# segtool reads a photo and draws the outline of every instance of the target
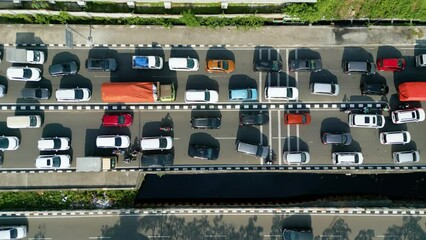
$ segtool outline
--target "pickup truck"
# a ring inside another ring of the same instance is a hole
[[[153,69],[158,70],[163,68],[163,58],[156,56],[133,56],[132,59],[132,68],[135,69]]]
[[[14,48],[7,48],[6,51],[6,61],[12,63],[19,63],[40,64],[44,64],[45,60],[45,57],[44,52],[37,50],[18,49]]]

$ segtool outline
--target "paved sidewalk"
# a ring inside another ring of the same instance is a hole
[[[361,27],[341,28],[325,26],[271,26],[248,30],[238,29],[231,27],[217,29],[176,26],[170,29],[159,26],[118,26],[108,25],[104,26],[98,25],[93,26],[69,25],[68,29],[73,33],[73,42],[76,46],[90,44],[125,44],[136,45],[140,44],[167,45],[203,45],[258,46],[289,47],[320,46],[349,45],[410,45],[421,43],[426,44],[426,27]],[[0,25],[0,44],[65,44],[65,25]]]

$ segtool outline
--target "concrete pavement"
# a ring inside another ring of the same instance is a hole
[[[167,28],[160,26],[132,26],[96,25],[90,26],[74,25],[31,25],[0,25],[0,44],[65,44],[65,29],[68,28],[73,34],[73,42],[76,46],[89,44],[100,45],[126,44],[130,45],[147,44],[164,46],[169,45],[191,45],[204,46],[215,45],[248,46],[295,47],[330,46],[365,45],[412,45],[421,43],[426,44],[426,38],[424,34],[426,30],[426,26],[410,27],[383,27],[379,26],[365,27],[347,27],[343,28],[328,26],[270,26],[247,30],[230,27],[215,29],[201,27],[195,28],[180,26],[175,26],[171,28]]]

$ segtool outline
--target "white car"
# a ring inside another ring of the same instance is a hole
[[[0,149],[1,151],[10,150],[15,150],[19,148],[20,143],[18,138],[14,136],[1,136],[0,139]]]
[[[19,81],[40,81],[41,79],[41,70],[37,68],[31,67],[9,67],[7,70],[6,74],[8,79],[10,80]]]
[[[348,120],[350,128],[351,127],[374,128],[383,128],[385,124],[385,119],[383,115],[369,114],[349,114]]]
[[[35,164],[36,168],[45,169],[60,169],[69,168],[70,166],[71,159],[69,155],[39,155],[36,160]]]
[[[264,95],[266,100],[297,100],[298,98],[299,93],[297,88],[295,87],[284,87],[274,86],[270,86],[265,88],[265,95]]]
[[[129,136],[123,135],[101,135],[96,138],[96,146],[99,148],[128,148],[130,145],[130,140]]]
[[[167,150],[172,148],[173,146],[173,138],[169,136],[161,136],[157,137],[146,137],[141,139],[141,149],[144,150]]]
[[[419,161],[420,159],[420,155],[418,151],[414,151],[408,151],[394,152],[393,155],[393,159],[395,163],[414,163]]]
[[[219,95],[217,91],[213,90],[187,90],[185,93],[185,102],[188,103],[214,103],[218,102]]]
[[[362,164],[363,160],[363,154],[360,152],[333,152],[332,155],[332,160],[333,164],[340,165],[357,165]]]
[[[27,237],[27,230],[28,232],[27,226],[22,225],[20,226],[0,226],[0,239],[4,240],[21,239]]]
[[[170,70],[175,71],[197,71],[199,68],[199,62],[197,59],[187,57],[189,58],[170,58],[168,63],[169,67]]]
[[[57,89],[55,93],[55,94],[57,101],[62,102],[72,102],[89,101],[91,98],[91,92],[89,89],[85,88],[74,88],[70,89]]]
[[[68,150],[70,147],[70,139],[66,137],[54,137],[50,138],[42,138],[38,140],[38,149],[41,151],[51,151]]]
[[[421,54],[416,56],[415,57],[416,67],[426,67],[426,54]]]
[[[405,109],[393,111],[391,114],[392,122],[395,124],[400,124],[414,122],[420,122],[425,120],[425,113],[423,109],[421,108],[415,108],[413,109]]]
[[[380,139],[380,143],[383,144],[405,144],[410,142],[411,140],[411,136],[409,132],[407,131],[397,131],[393,132],[382,132],[379,137]]]
[[[298,152],[285,152],[283,153],[283,157],[284,163],[291,165],[295,164],[296,165],[309,163],[310,159],[310,155],[308,152],[304,151],[300,151]]]

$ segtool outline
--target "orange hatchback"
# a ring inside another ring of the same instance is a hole
[[[234,71],[235,66],[234,61],[230,60],[226,60],[210,59],[211,60],[207,60],[207,64],[206,71],[210,73],[230,73]]]
[[[311,123],[311,117],[309,113],[287,113],[285,114],[284,115],[284,123],[287,124],[298,124],[307,125]]]

